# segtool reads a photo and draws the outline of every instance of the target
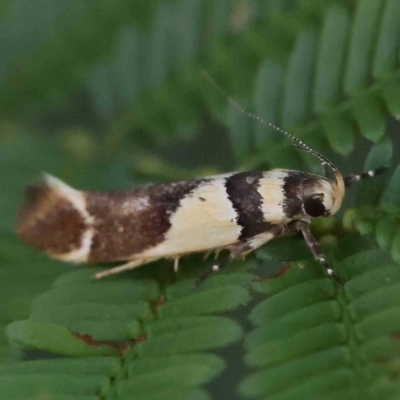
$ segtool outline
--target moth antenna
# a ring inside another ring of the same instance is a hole
[[[315,152],[315,151],[308,147],[301,146],[297,144],[293,144],[293,146],[311,154],[317,158],[318,158],[321,164],[324,168],[327,166],[328,166],[332,169],[336,176],[336,171],[338,171],[339,172],[337,167],[331,162],[319,153]]]
[[[327,164],[331,168],[335,176],[338,187],[344,191],[344,181],[342,175],[338,169],[335,165],[320,154],[312,149],[306,144],[302,141],[285,130],[274,124],[265,120],[261,117],[254,113],[248,111],[226,92],[226,90],[212,78],[212,77],[206,70],[202,69],[202,72],[206,79],[218,90],[224,95],[230,104],[234,107],[240,112],[250,118],[253,119],[267,127],[271,128],[293,141],[293,145],[298,148],[309,153],[318,158],[324,168]]]
[[[371,178],[386,171],[389,167],[387,166],[382,166],[376,169],[367,171],[360,174],[352,174],[344,178],[345,186],[348,187],[361,180]]]
[[[343,177],[341,173],[337,167],[331,162],[323,156],[310,148],[300,146],[296,144],[294,144],[294,146],[303,150],[313,155],[317,158],[318,158],[324,168],[326,167],[324,166],[329,166],[332,170],[335,176],[337,186],[344,195],[345,187],[345,182]]]
[[[217,88],[226,98],[230,104],[234,107],[240,112],[248,117],[253,119],[264,125],[271,128],[295,142],[299,145],[298,147],[304,150],[307,149],[312,150],[311,148],[299,139],[283,129],[276,125],[270,122],[265,120],[261,117],[254,113],[250,112],[237,102],[234,98],[230,96],[222,86],[215,81],[207,71],[203,70],[202,71],[207,80]]]

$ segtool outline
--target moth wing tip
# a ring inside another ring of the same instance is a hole
[[[76,199],[80,200],[80,193],[52,175],[46,173],[42,173],[41,178],[35,182],[26,186],[22,203],[18,212],[16,228],[16,232],[18,236],[22,241],[31,246],[44,251],[54,257],[58,254],[64,255],[82,246],[81,242],[84,234],[87,229],[87,225],[83,215],[76,205]]]

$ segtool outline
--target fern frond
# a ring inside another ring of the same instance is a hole
[[[198,289],[194,288],[193,279],[180,281],[176,284],[167,286],[163,295],[156,281],[139,279],[134,281],[118,278],[105,281],[90,280],[94,273],[92,268],[66,274],[56,280],[51,290],[36,298],[32,305],[29,320],[12,322],[5,330],[13,349],[22,355],[37,350],[74,357],[121,355],[122,370],[107,390],[98,382],[98,396],[106,392],[118,399],[133,393],[138,396],[152,396],[162,392],[206,397],[205,393],[197,389],[218,376],[224,368],[224,362],[218,357],[207,352],[235,343],[242,337],[242,330],[237,323],[225,317],[209,315],[234,309],[250,301],[250,295],[246,287],[250,286],[253,275],[246,273],[236,273],[213,277]],[[44,384],[30,389],[40,394],[40,388],[46,387],[49,392],[57,393],[57,384],[53,387],[53,378],[43,370]],[[33,374],[39,374],[46,364],[42,360],[38,365],[39,371],[31,362]],[[18,391],[16,378],[7,383],[10,391]],[[62,378],[69,379],[63,372]]]
[[[387,367],[397,360],[400,348],[396,334],[400,327],[397,305],[399,301],[397,283],[400,278],[400,266],[389,259],[388,254],[380,250],[371,250],[358,253],[345,259],[336,265],[337,272],[347,281],[342,289],[323,277],[321,268],[315,264],[307,262],[305,268],[301,270],[294,267],[283,278],[259,284],[258,290],[272,294],[252,310],[250,318],[255,328],[246,338],[245,345],[247,351],[246,362],[257,370],[240,383],[240,392],[247,397],[281,399],[324,398],[337,398],[339,392],[347,398],[369,397],[372,392],[398,394],[398,388],[394,385],[390,390],[381,383],[392,379]],[[315,271],[310,280],[308,269]],[[379,369],[380,375],[370,373]]]

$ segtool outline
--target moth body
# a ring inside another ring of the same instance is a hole
[[[234,173],[175,183],[144,186],[124,191],[97,192],[76,190],[54,177],[46,175],[42,183],[27,187],[25,200],[20,212],[17,231],[21,239],[30,245],[46,252],[51,256],[66,261],[78,263],[103,263],[129,261],[134,267],[162,258],[177,258],[188,253],[228,249],[232,258],[240,258],[272,239],[281,236],[294,229],[294,222],[299,221],[309,222],[313,216],[334,214],[340,206],[343,197],[336,184],[325,177],[289,170],[275,169],[266,172],[256,171]]]

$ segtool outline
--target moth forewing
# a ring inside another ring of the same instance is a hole
[[[54,257],[70,261],[93,263],[171,257],[183,254],[221,249],[243,244],[241,239],[254,237],[261,233],[267,233],[269,225],[285,223],[289,221],[283,209],[283,177],[286,173],[278,171],[237,173],[165,185],[152,185],[125,191],[115,191],[102,193],[77,191],[55,178],[47,175],[41,184],[28,187],[18,222],[18,234],[27,243]],[[264,203],[278,202],[273,213],[269,212],[265,219],[263,212]],[[76,259],[70,255],[79,253]]]

